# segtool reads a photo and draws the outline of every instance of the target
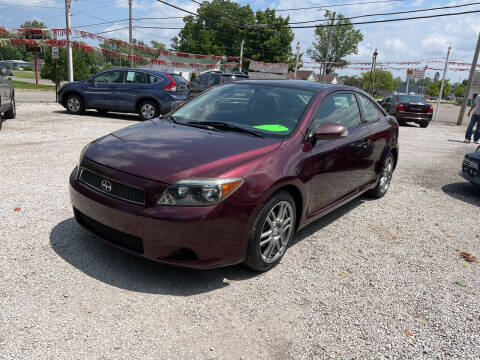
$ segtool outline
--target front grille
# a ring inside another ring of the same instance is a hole
[[[146,204],[145,203],[145,194],[144,190],[131,186],[123,184],[111,179],[104,177],[86,169],[82,167],[79,180],[89,186],[107,195],[123,200],[131,202],[142,205]],[[102,187],[102,182],[107,181],[111,185],[107,188]]]
[[[110,242],[114,244],[137,253],[142,254],[144,252],[142,239],[141,238],[112,228],[106,225],[102,224],[82,213],[78,210],[74,208],[75,217],[78,222],[93,233]]]

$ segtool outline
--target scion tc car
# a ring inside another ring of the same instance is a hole
[[[179,75],[160,71],[120,68],[106,70],[94,75],[83,81],[69,83],[60,89],[58,95],[58,102],[66,108],[71,114],[81,114],[86,109],[95,109],[102,113],[110,111],[133,113],[138,113],[142,120],[148,120],[169,112],[176,106],[189,98],[188,82]]]
[[[352,87],[327,85],[305,81],[243,81],[214,87],[187,102],[166,117],[137,124],[97,139],[83,149],[79,163],[70,175],[70,194],[75,216],[79,223],[104,240],[131,253],[162,262],[197,268],[208,268],[243,263],[256,270],[267,271],[281,260],[293,236],[294,232],[367,191],[375,197],[381,197],[387,192],[398,157],[398,122],[387,115],[369,95]]]
[[[427,100],[421,96],[417,95],[397,94],[395,95],[388,96],[380,102],[380,103],[388,113],[394,116],[400,124],[408,122],[412,122],[417,123],[420,127],[424,128],[428,127],[433,115],[433,106],[427,102]]]

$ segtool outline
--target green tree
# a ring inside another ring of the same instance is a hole
[[[151,40],[151,47],[152,47],[156,49],[165,49],[165,44],[159,42],[155,40]]]
[[[98,58],[95,53],[91,53],[85,52],[80,49],[72,49],[73,57],[74,79],[75,81],[82,80],[101,69],[98,66]],[[55,80],[55,62],[51,55],[51,51],[47,51],[45,54],[45,63],[41,70],[41,77],[45,79],[49,79],[54,82]],[[66,53],[66,48],[59,48],[59,59],[57,60],[58,78],[57,77],[58,82],[68,80]]]
[[[428,95],[438,97],[440,92],[441,82],[442,81],[438,81],[436,82],[432,82],[427,88],[426,92]],[[442,96],[442,98],[447,96],[450,92],[451,86],[448,79],[446,79],[444,85]]]
[[[325,61],[328,45],[328,41],[330,29],[332,30],[332,39],[328,61],[333,62],[346,62],[346,56],[358,53],[358,44],[363,40],[363,36],[360,30],[355,30],[350,20],[346,19],[341,13],[336,17],[335,24],[341,25],[343,26],[325,27],[316,27],[315,32],[315,41],[313,44],[313,48],[307,50],[307,53],[314,61],[321,62]],[[329,24],[333,17],[333,13],[327,10],[325,13],[325,17]],[[332,64],[327,64],[327,73],[332,73],[334,65]]]
[[[259,10],[255,14],[249,5],[241,5],[235,2],[227,0],[214,0],[210,2],[204,1],[197,11],[199,17],[189,16],[184,18],[184,27],[177,36],[172,39],[172,45],[175,50],[183,52],[211,55],[239,56],[242,38],[245,42],[243,56],[250,59],[271,62],[290,62],[294,61],[291,45],[294,38],[294,34],[288,25],[289,19],[276,15],[275,10]]]
[[[362,80],[362,79],[357,76],[343,76],[338,79],[344,82],[342,84],[355,87],[360,89],[364,89],[364,84]]]
[[[396,89],[399,85],[396,79],[395,79],[390,71],[382,70],[376,70],[375,81],[375,88],[384,91],[392,91]],[[370,82],[370,72],[366,72],[361,74],[361,80],[363,84],[363,89],[368,89],[368,85]]]
[[[455,87],[454,94],[457,97],[464,97],[466,86],[462,84],[460,84]]]

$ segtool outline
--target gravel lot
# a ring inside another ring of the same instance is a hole
[[[480,263],[466,263],[459,255],[460,250],[480,256],[480,193],[457,175],[464,154],[475,146],[461,143],[465,128],[435,124],[426,129],[401,127],[400,159],[389,194],[379,201],[361,197],[301,231],[279,266],[264,274],[256,274],[240,266],[204,271],[167,267],[130,256],[101,243],[74,223],[68,197],[68,175],[77,162],[81,148],[92,139],[137,121],[135,116],[69,116],[56,104],[23,104],[18,105],[18,119],[6,121],[0,134],[1,176],[0,229],[2,245],[0,268],[0,358],[39,358],[214,359],[411,358],[478,358],[480,350]]]

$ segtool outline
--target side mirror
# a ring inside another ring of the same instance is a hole
[[[344,138],[348,136],[348,130],[345,125],[327,122],[320,125],[316,131],[313,136],[315,140],[328,140],[335,139]]]

